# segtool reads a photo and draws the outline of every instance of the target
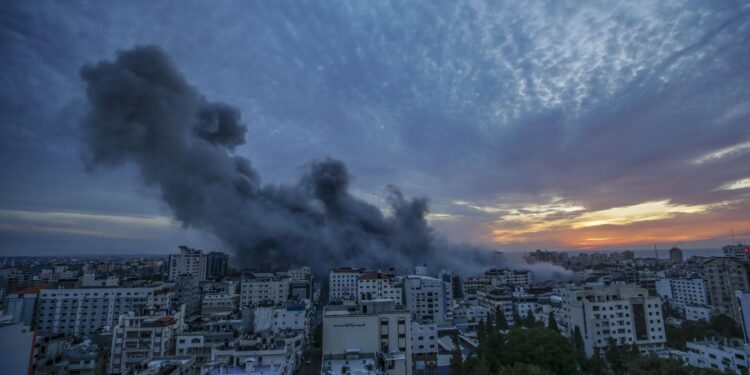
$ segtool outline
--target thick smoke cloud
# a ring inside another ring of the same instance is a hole
[[[177,220],[185,226],[209,232],[221,239],[234,253],[243,266],[266,270],[311,264],[319,273],[337,265],[360,265],[375,268],[397,267],[401,269],[423,263],[435,268],[449,268],[466,274],[501,261],[497,256],[473,247],[452,246],[435,237],[425,218],[428,208],[426,199],[407,199],[396,187],[390,187],[388,201],[392,214],[386,216],[376,207],[352,196],[348,189],[352,178],[342,162],[330,159],[310,162],[297,185],[292,186],[264,185],[248,159],[233,154],[234,147],[244,143],[247,130],[237,109],[222,103],[210,102],[189,84],[159,47],[145,46],[119,53],[115,61],[105,61],[82,67],[81,75],[86,84],[90,109],[82,124],[85,162],[89,168],[114,167],[128,163],[136,165],[145,184],[157,189]]]

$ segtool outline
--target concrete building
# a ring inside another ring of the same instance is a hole
[[[417,317],[420,321],[437,323],[439,325],[443,325],[452,320],[446,296],[446,286],[441,280],[427,276],[412,275],[403,277],[403,291],[405,307]]]
[[[214,374],[283,375],[292,375],[299,363],[299,358],[295,346],[283,337],[287,336],[291,337],[295,334],[285,335],[251,335],[245,336],[227,345],[212,348],[211,363],[222,363],[221,367],[210,373]]]
[[[609,338],[613,338],[618,345],[629,345],[636,344],[642,352],[651,352],[661,349],[666,341],[661,306],[661,301],[659,297],[649,297],[647,290],[631,285],[617,285],[601,288],[562,289],[560,293],[561,297],[561,326],[566,334],[572,335],[576,326],[580,329],[585,345],[585,349],[588,356],[592,355],[595,347],[603,348],[607,346]]]
[[[228,255],[224,253],[220,252],[211,252],[206,255],[206,278],[210,280],[218,280],[223,278],[227,275],[228,267]]]
[[[700,305],[704,306],[709,304],[709,295],[707,282],[704,278],[698,277],[674,277],[672,278],[663,278],[656,281],[655,286],[657,294],[668,301],[673,306],[683,311],[687,305]]]
[[[729,372],[734,372],[740,374],[746,374],[750,365],[748,353],[745,346],[738,346],[728,345],[716,342],[687,342],[687,362],[689,365],[701,368],[711,368],[717,370],[722,373]]]
[[[411,326],[411,334],[412,372],[415,375],[433,375],[437,374],[438,348],[438,340],[437,325],[433,323],[421,323],[417,321],[412,321]]]
[[[240,295],[233,291],[222,291],[218,292],[205,293],[202,298],[201,305],[201,314],[206,315],[222,312],[230,312],[239,311],[240,301]]]
[[[742,291],[736,291],[735,294],[739,307],[740,315],[740,325],[743,330],[743,334],[746,344],[750,344],[750,290],[744,290]]]
[[[677,263],[682,263],[683,261],[683,253],[681,249],[676,247],[673,247],[669,249],[669,258],[672,262]]]
[[[263,302],[269,301],[274,304],[278,304],[287,301],[290,291],[290,280],[285,277],[281,277],[272,273],[252,273],[245,276],[241,281],[240,296],[240,303],[242,307],[254,305]]]
[[[365,272],[363,268],[340,267],[342,268],[333,268],[329,273],[329,301],[356,300],[358,291],[358,280],[360,275]]]
[[[134,371],[145,369],[149,361],[156,357],[166,356],[174,354],[174,339],[177,333],[183,329],[184,321],[182,312],[175,312],[168,315],[145,315],[137,316],[133,313],[119,316],[118,324],[113,328],[110,362],[108,372],[112,374],[128,374]]]
[[[731,257],[736,258],[743,259],[747,260],[750,255],[750,245],[746,245],[741,243],[734,245],[729,245],[722,247],[722,251],[725,257]]]
[[[358,277],[357,284],[357,301],[362,301],[378,299],[389,299],[400,304],[402,300],[402,286],[394,273],[370,272],[365,272]]]
[[[202,332],[191,332],[177,333],[175,340],[176,355],[183,356],[194,356],[196,364],[201,365],[210,361],[212,349],[227,345],[234,340],[234,332]]]
[[[714,315],[724,314],[736,321],[734,322],[741,323],[738,301],[735,295],[735,291],[740,290],[750,290],[750,267],[747,261],[739,258],[721,257],[716,257],[709,260],[704,263],[704,271],[708,284],[710,300]]]
[[[32,354],[34,350],[34,342],[35,334],[29,327],[19,322],[12,322],[7,319],[0,320],[0,349],[2,353],[0,356],[0,373],[7,374],[31,374]]]
[[[277,333],[280,331],[290,331],[295,330],[300,331],[306,336],[309,330],[310,308],[308,304],[290,301],[283,304],[276,305],[266,304],[262,304],[254,307],[253,316],[253,332],[258,333],[266,332]]]
[[[179,246],[180,254],[169,254],[169,270],[168,277],[170,281],[174,281],[178,275],[190,275],[200,282],[206,280],[207,262],[207,256],[200,250],[190,248],[186,246]]]
[[[485,278],[489,279],[490,283],[493,287],[510,286],[520,286],[522,287],[529,286],[534,283],[534,275],[533,271],[527,270],[515,270],[505,268],[507,269],[491,269],[485,272]]]
[[[91,288],[69,289],[44,289],[40,291],[38,307],[36,313],[35,328],[44,333],[61,333],[69,335],[88,335],[103,327],[111,327],[115,325],[119,316],[129,312],[152,308],[162,309],[171,307],[171,292],[167,289],[159,287],[145,287],[143,288]]]
[[[491,280],[485,277],[481,277],[479,278],[467,278],[462,281],[462,290],[463,298],[467,299],[471,299],[475,297],[478,291],[482,291],[486,289],[491,287]]]
[[[710,306],[694,305],[687,305],[684,310],[685,312],[686,320],[696,321],[700,320],[709,321],[712,316],[712,309]]]
[[[97,279],[95,273],[87,273],[82,276],[81,281],[81,287],[115,287],[119,286],[119,278],[116,276],[109,276],[105,278]]]
[[[451,270],[441,270],[438,274],[438,278],[444,283],[446,284],[446,296],[448,303],[452,303],[455,299],[459,299],[463,298],[463,294],[461,282],[460,277]]]
[[[48,284],[43,284],[33,287],[24,289],[16,293],[8,294],[4,302],[4,310],[6,315],[10,315],[10,319],[9,322],[20,322],[28,327],[32,327],[39,295],[41,290],[51,286]]]
[[[359,306],[328,305],[323,314],[323,338],[322,359],[323,373],[341,374],[346,373],[371,373],[412,375],[411,312],[399,308],[390,300],[376,301],[365,301]]]
[[[172,296],[173,306],[185,305],[186,316],[192,316],[200,313],[201,309],[201,293],[199,281],[191,275],[187,274],[183,274],[176,277],[172,286]]]

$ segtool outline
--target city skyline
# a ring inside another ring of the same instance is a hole
[[[455,242],[483,244],[502,251],[616,249],[647,249],[674,245],[696,249],[716,249],[735,240],[750,241],[750,70],[750,7],[746,4],[691,3],[689,7],[673,3],[605,4],[588,6],[488,4],[381,3],[374,5],[329,2],[317,4],[203,4],[177,9],[148,3],[76,4],[16,2],[0,12],[4,66],[0,73],[0,159],[5,167],[0,172],[0,256],[60,253],[171,253],[179,243],[206,249],[228,248],[221,240],[206,232],[183,228],[154,188],[141,186],[136,167],[88,172],[81,159],[81,122],[88,108],[81,66],[115,58],[116,52],[154,43],[170,55],[189,84],[210,99],[234,105],[248,129],[246,142],[233,152],[250,160],[265,184],[286,184],[297,179],[310,161],[331,157],[344,161],[353,177],[351,194],[387,212],[387,186],[396,185],[409,197],[427,197],[431,209],[427,218],[437,234]]]

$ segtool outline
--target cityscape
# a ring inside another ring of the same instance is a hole
[[[603,1],[276,0],[270,1],[28,0],[3,2],[0,12],[0,375],[750,375],[750,2],[745,0]]]
[[[475,275],[464,276],[448,269],[435,270],[425,264],[404,272],[349,266],[331,268],[326,274],[316,274],[310,267],[264,272],[236,268],[227,254],[181,246],[168,256],[5,257],[1,259],[0,278],[3,293],[1,333],[4,345],[3,367],[14,373],[64,374],[415,374],[491,373],[494,365],[503,373],[603,373],[607,371],[638,373],[653,368],[690,373],[746,373],[750,362],[750,268],[750,246],[741,243],[724,246],[717,256],[685,256],[677,246],[650,257],[636,257],[632,251],[569,254],[540,249],[526,254],[527,268],[507,268],[497,265]],[[538,346],[550,345],[537,340],[563,340],[571,351],[560,358],[550,358],[546,352],[520,354],[527,362],[511,363],[501,355],[521,349],[505,347],[494,360],[485,351],[491,340],[516,334]],[[540,280],[533,270],[541,264],[562,269],[554,279]]]

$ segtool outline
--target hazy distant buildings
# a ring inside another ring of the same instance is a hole
[[[710,300],[714,315],[723,314],[728,316],[737,322],[741,322],[738,302],[735,295],[735,291],[740,290],[746,290],[750,289],[750,266],[747,261],[738,258],[726,257],[717,257],[706,261],[704,265],[704,271],[708,284]]]
[[[681,249],[676,247],[673,247],[669,249],[669,257],[672,262],[678,263],[682,263],[683,261],[683,253]]]
[[[169,270],[168,277],[170,281],[174,281],[178,275],[190,275],[199,281],[206,281],[207,263],[207,256],[200,250],[190,248],[186,246],[179,246],[180,254],[170,254],[169,259]]]
[[[736,258],[747,259],[750,255],[750,245],[746,245],[739,243],[735,245],[729,245],[722,247],[722,251],[725,257],[732,257]]]

